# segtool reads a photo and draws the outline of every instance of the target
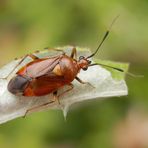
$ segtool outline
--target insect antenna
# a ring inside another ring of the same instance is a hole
[[[118,14],[113,20],[111,24],[106,32],[103,37],[100,43],[95,52],[86,58],[87,59],[93,57],[98,51],[107,37],[108,36],[113,25],[118,18],[119,16]]]
[[[91,64],[88,66],[93,66],[98,65],[106,67],[111,68],[120,72],[123,72],[132,77],[145,77],[142,75],[136,75],[132,73],[125,71],[123,69],[111,66],[99,63],[93,63],[95,64]]]

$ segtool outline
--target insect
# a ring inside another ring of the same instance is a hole
[[[32,61],[28,63],[16,72],[16,76],[13,77],[9,82],[7,87],[9,92],[10,92],[15,95],[20,95],[28,97],[35,96],[43,96],[48,94],[53,93],[53,101],[40,105],[41,106],[43,106],[55,101],[58,101],[60,104],[59,99],[60,95],[58,95],[58,90],[66,85],[70,86],[69,87],[66,91],[61,94],[62,95],[67,92],[73,89],[74,85],[73,87],[72,81],[75,79],[79,82],[83,84],[87,84],[92,85],[88,82],[84,82],[77,76],[80,71],[82,70],[86,71],[90,66],[100,65],[109,67],[117,70],[123,72],[123,70],[118,68],[113,67],[97,63],[91,63],[91,62],[90,58],[96,55],[102,44],[108,35],[110,31],[110,29],[108,29],[105,34],[98,47],[93,54],[90,55],[86,57],[82,56],[81,55],[77,61],[77,51],[75,47],[72,48],[72,51],[70,56],[63,52],[63,53],[57,56],[52,57],[40,58],[38,57],[34,54],[29,54],[22,58],[20,62],[16,65],[13,70],[7,77],[22,63],[27,57],[31,57]],[[26,115],[28,111],[32,110],[33,109],[28,109],[30,110],[27,110],[25,115]]]

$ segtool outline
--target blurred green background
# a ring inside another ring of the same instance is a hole
[[[61,111],[56,111],[50,110],[46,112],[34,113],[26,118],[25,119],[19,118],[4,124],[0,125],[0,147],[3,148],[27,148],[84,148],[115,148],[143,148],[148,147],[148,143],[146,139],[148,138],[148,133],[146,129],[148,129],[148,95],[147,91],[148,87],[147,82],[148,84],[148,28],[148,0],[109,0],[111,1],[103,0],[78,0],[80,1],[72,0],[27,0],[23,1],[17,0],[0,0],[0,67],[15,58],[44,47],[54,47],[66,45],[75,45],[89,48],[93,51],[97,46],[99,41],[114,17],[120,13],[120,17],[114,25],[112,29],[109,37],[105,42],[97,57],[103,59],[125,62],[129,62],[131,64],[130,71],[136,74],[143,74],[145,78],[135,78],[127,77],[127,82],[129,89],[129,95],[125,97],[110,98],[105,100],[97,100],[84,102],[79,105],[74,105],[68,115],[67,122],[65,122]]]

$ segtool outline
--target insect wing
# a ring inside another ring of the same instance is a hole
[[[17,74],[24,75],[29,76],[27,77],[35,78],[45,75],[53,70],[55,66],[59,63],[60,57],[61,56],[57,56],[57,57],[43,59],[39,59],[31,62],[29,63],[18,71]]]

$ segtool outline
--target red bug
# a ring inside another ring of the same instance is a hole
[[[15,70],[17,66],[18,66],[25,60],[27,56],[31,57],[33,61],[30,62],[17,71],[15,76],[10,80],[7,87],[9,91],[10,92],[15,95],[22,95],[27,97],[34,96],[43,96],[53,92],[54,97],[54,99],[52,102],[56,100],[60,101],[59,100],[59,96],[57,95],[59,88],[64,87],[62,86],[68,85],[71,87],[63,93],[65,93],[69,91],[73,88],[73,86],[71,82],[75,79],[81,83],[84,84],[88,83],[89,85],[89,82],[84,82],[77,77],[77,75],[80,71],[81,69],[83,70],[87,70],[89,66],[99,65],[106,66],[120,71],[123,72],[123,71],[124,70],[113,67],[97,63],[91,64],[90,58],[94,56],[98,51],[104,41],[108,35],[109,33],[109,29],[105,34],[101,42],[95,52],[89,56],[88,57],[80,56],[78,60],[77,59],[77,53],[76,48],[73,48],[70,56],[66,55],[63,51],[63,54],[54,57],[40,58],[33,54],[29,54],[24,57],[7,77]],[[50,102],[47,103],[42,105],[41,106],[49,104]],[[30,110],[32,109],[28,109],[26,113]]]

